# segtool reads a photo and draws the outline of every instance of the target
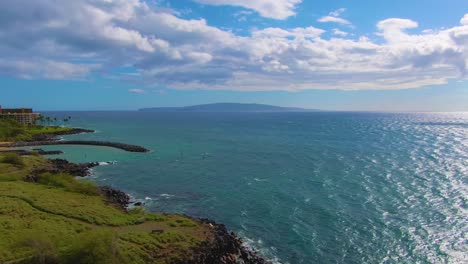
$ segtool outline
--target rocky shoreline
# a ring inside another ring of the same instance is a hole
[[[75,140],[60,141],[56,140],[50,140],[48,141],[41,141],[19,142],[11,143],[0,145],[2,147],[8,147],[12,148],[19,147],[35,146],[54,145],[81,145],[96,146],[100,146],[111,147],[124,150],[130,152],[136,152],[143,153],[151,151],[141,146],[120,143],[116,142],[100,141]]]
[[[92,130],[79,128],[73,128],[66,131],[53,132],[49,133],[45,133],[34,135],[33,139],[29,141],[17,142],[8,143],[0,144],[0,147],[11,148],[24,147],[33,146],[56,145],[79,145],[98,146],[111,147],[123,150],[130,152],[136,152],[143,153],[151,151],[141,146],[140,146],[116,142],[102,141],[80,140],[59,140],[57,136],[78,134],[85,133],[92,133],[96,131]],[[40,155],[49,155],[46,153],[42,154],[39,152]],[[51,153],[54,154],[61,154],[59,153]]]
[[[241,239],[233,232],[229,232],[225,225],[217,223],[209,219],[195,219],[203,223],[209,225],[215,234],[213,241],[207,242],[205,243],[197,249],[197,253],[192,262],[179,262],[181,263],[187,263],[206,264],[204,263],[221,264],[271,264],[271,262],[258,255],[258,253],[245,247]]]
[[[32,142],[43,141],[50,141],[57,140],[57,136],[68,135],[80,134],[85,133],[93,133],[96,131],[87,129],[79,128],[71,128],[70,130],[64,131],[55,132],[38,134],[33,136]]]
[[[217,223],[209,219],[194,218],[194,217],[183,215],[202,224],[209,226],[213,233],[212,240],[203,242],[199,247],[194,249],[193,256],[188,260],[176,262],[178,264],[272,264],[257,254],[258,253],[244,246],[242,241],[234,232],[229,232],[225,225]],[[36,171],[26,180],[31,181],[37,181],[39,175],[46,172],[55,173],[67,173],[77,177],[84,177],[92,175],[90,169],[100,165],[96,162],[76,164],[62,159],[50,159],[51,167],[46,170]],[[101,193],[106,199],[108,203],[113,204],[124,210],[128,209],[129,205],[138,206],[142,206],[142,203],[132,202],[131,197],[126,193],[117,189],[107,186],[101,186],[99,189]]]
[[[212,232],[212,239],[205,241],[198,247],[193,249],[193,254],[189,259],[173,263],[182,264],[268,264],[272,263],[259,256],[255,251],[251,250],[244,246],[241,239],[231,232],[223,225],[208,219],[201,219],[185,216],[203,225],[207,225]],[[42,135],[34,138],[35,141],[27,142],[10,143],[8,147],[17,147],[47,145],[60,145],[67,144],[109,146],[118,148],[132,152],[149,152],[145,148],[138,146],[102,141],[58,141],[56,137],[60,135],[69,135],[79,133],[89,133],[95,131],[84,129],[73,129],[69,131],[55,133],[46,136]],[[86,177],[91,175],[91,168],[99,166],[99,162],[93,162],[77,164],[63,159],[49,159],[49,166],[47,167],[35,170],[25,178],[26,181],[33,182],[37,182],[43,173],[66,173],[76,177]],[[100,186],[99,190],[109,204],[113,204],[123,210],[128,210],[129,205],[138,206],[143,206],[143,203],[132,202],[130,196],[124,192],[108,186]],[[34,149],[33,151],[23,150],[10,150],[22,155],[30,155],[34,153],[41,155],[60,154],[62,151],[44,151],[40,149]]]

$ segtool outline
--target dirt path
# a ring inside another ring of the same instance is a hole
[[[7,147],[2,147],[0,146],[0,151],[5,151],[11,149]],[[4,145],[10,144],[13,142],[4,142],[0,141],[0,145]]]

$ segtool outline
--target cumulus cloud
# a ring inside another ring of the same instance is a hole
[[[468,14],[465,14],[464,16],[460,21],[461,24],[464,25],[468,25]]]
[[[257,11],[260,15],[264,17],[283,20],[291,16],[295,15],[295,11],[296,5],[302,2],[302,0],[273,0],[275,1],[267,0],[194,0],[197,2],[205,4],[216,5],[224,5],[239,6]]]
[[[318,19],[317,21],[323,23],[327,23],[331,22],[332,23],[336,23],[344,25],[351,25],[353,24],[349,21],[340,17],[340,15],[346,11],[346,9],[344,8],[340,8],[340,9],[330,12],[328,16],[324,16]]]
[[[19,78],[74,79],[87,78],[96,74],[136,82],[140,85],[157,86],[178,89],[215,89],[252,91],[273,90],[294,91],[306,89],[399,89],[446,83],[450,79],[465,79],[468,60],[468,25],[463,17],[459,25],[451,28],[418,31],[417,22],[407,19],[392,18],[376,22],[376,33],[372,40],[364,36],[351,38],[343,31],[333,30],[334,37],[327,38],[324,30],[314,27],[281,28],[273,27],[252,30],[249,34],[240,35],[208,25],[204,19],[182,19],[169,10],[149,5],[140,0],[87,0],[65,1],[58,5],[52,0],[17,0],[0,2],[0,74]],[[120,68],[133,68],[138,75],[118,73]],[[340,16],[344,10],[333,11],[330,16]]]

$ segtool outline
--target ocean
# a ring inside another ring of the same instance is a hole
[[[209,218],[224,224],[242,237],[245,243],[276,263],[468,263],[468,214],[467,210],[468,164],[468,113],[363,113],[341,112],[279,113],[193,113],[187,112],[157,113],[129,112],[57,112],[45,114],[59,117],[71,115],[71,126],[95,129],[97,133],[65,136],[70,139],[105,140],[141,145],[153,150],[149,153],[130,153],[106,147],[72,146],[48,146],[43,149],[62,149],[66,154],[52,157],[66,158],[73,162],[96,161],[116,161],[113,165],[95,167],[91,180],[101,185],[113,186],[129,193],[150,211],[185,214],[197,217]]]

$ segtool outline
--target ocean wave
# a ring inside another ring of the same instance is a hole
[[[99,166],[103,166],[114,165],[118,162],[114,161],[104,161],[102,162],[98,162]]]
[[[242,245],[246,248],[252,251],[257,252],[262,256],[266,258],[265,259],[273,264],[289,264],[289,262],[282,262],[281,260],[276,254],[277,249],[274,247],[266,247],[261,239],[254,240],[244,235],[242,231],[238,233],[242,239]]]
[[[268,181],[268,179],[254,178],[254,181],[260,182],[264,182]]]

